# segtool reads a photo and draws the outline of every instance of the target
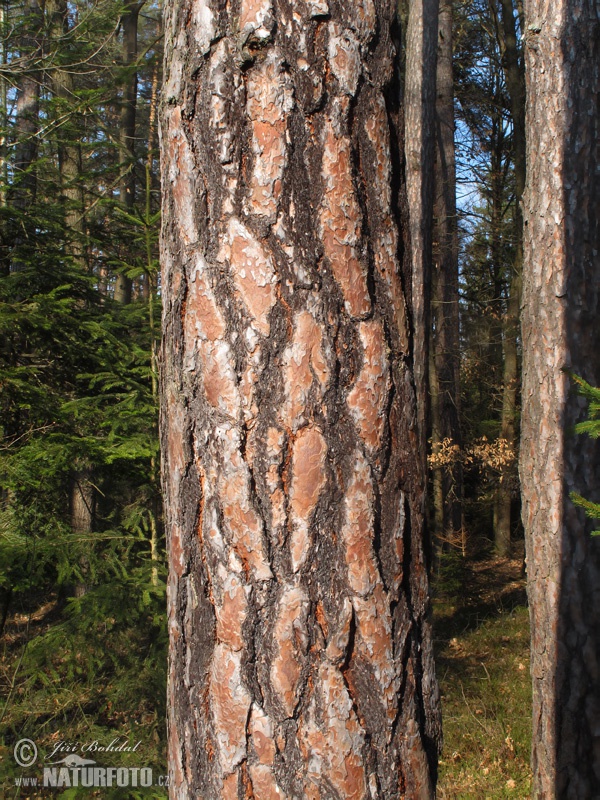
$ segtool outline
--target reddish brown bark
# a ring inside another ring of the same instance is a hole
[[[525,239],[523,302],[523,410],[520,471],[523,491],[523,517],[526,533],[528,578],[532,634],[533,718],[533,762],[535,795],[540,798],[595,798],[600,796],[600,600],[600,540],[590,536],[591,522],[568,499],[573,490],[597,502],[600,454],[593,440],[573,434],[573,424],[585,416],[585,404],[574,393],[567,369],[596,385],[600,384],[600,264],[598,260],[598,106],[600,58],[600,24],[595,4],[581,0],[530,0],[526,3],[527,135],[527,185],[524,199]]]
[[[366,0],[350,5],[314,0],[297,3],[243,0],[236,14],[214,4],[180,0],[169,5],[165,27],[167,60],[161,126],[164,210],[162,239],[164,324],[162,395],[163,477],[169,550],[169,752],[172,798],[431,798],[440,726],[432,650],[423,530],[423,469],[419,443],[410,319],[403,286],[412,275],[401,259],[397,189],[403,179],[394,62],[389,5]]]

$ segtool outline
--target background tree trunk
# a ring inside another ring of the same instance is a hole
[[[407,260],[410,264],[410,301],[413,323],[414,369],[419,423],[420,451],[424,469],[426,464],[429,396],[428,377],[428,354],[430,321],[433,205],[434,193],[432,165],[435,157],[436,66],[439,0],[408,0],[408,19],[406,35],[405,96],[404,108],[405,124],[405,163],[408,229],[407,246]]]
[[[399,259],[401,218],[395,189],[403,182],[397,87],[389,5],[365,0],[351,4],[242,2],[237,16],[203,2],[192,15],[192,0],[178,0],[167,7],[165,51],[167,55],[161,126],[163,169],[163,301],[162,452],[169,553],[169,751],[172,797],[431,798],[441,729],[434,673],[423,531],[424,477],[414,386],[414,335],[402,285],[411,285],[412,269]]]
[[[23,64],[22,71],[18,78],[16,104],[14,173],[13,182],[8,193],[8,202],[22,215],[30,205],[35,202],[37,187],[37,174],[36,165],[38,150],[38,135],[40,86],[39,77],[34,67],[38,45],[35,36],[40,30],[42,15],[38,0],[27,0],[23,9],[23,18],[20,22],[23,28],[19,44],[19,54]],[[23,221],[17,218],[9,228],[7,239],[9,249],[16,248],[17,254],[3,260],[8,267],[8,271],[19,272],[25,267],[18,254],[19,247],[23,241]]]
[[[62,196],[65,208],[65,220],[67,247],[69,254],[83,266],[85,249],[84,244],[85,225],[84,220],[84,199],[82,173],[81,128],[78,124],[79,115],[75,112],[67,110],[75,98],[75,86],[72,67],[58,63],[52,70],[49,82],[55,97],[61,104],[62,113],[69,116],[59,130],[58,153]],[[45,8],[51,33],[51,41],[59,41],[68,33],[69,25],[68,18],[69,10],[66,0],[47,0]]]
[[[125,84],[121,101],[119,134],[121,149],[121,165],[122,175],[120,183],[120,203],[127,212],[131,212],[135,202],[135,149],[138,78],[137,69],[133,68],[137,60],[137,43],[139,14],[144,2],[127,3],[126,10],[121,19],[123,42],[123,63],[130,71]],[[115,289],[115,301],[126,305],[132,301],[132,281],[127,275],[120,273],[116,276]]]
[[[81,551],[85,554],[91,546],[90,535],[93,529],[94,507],[94,488],[91,482],[92,472],[90,467],[78,462],[76,471],[72,478],[71,501],[71,528]],[[86,554],[80,557],[80,566],[83,579],[76,584],[74,588],[75,598],[84,596],[88,588],[86,578],[89,568],[89,560]]]
[[[525,109],[524,65],[517,37],[515,10],[512,0],[501,0],[500,6],[502,23],[501,48],[503,55],[503,69],[510,102],[515,185],[514,246],[514,257],[510,279],[507,306],[503,327],[503,380],[500,436],[506,443],[507,451],[514,453],[517,447],[517,401],[519,385],[519,371],[518,340],[523,261],[523,221],[522,200],[526,176]],[[499,486],[496,493],[494,512],[496,551],[506,557],[511,551],[511,508],[514,491],[512,485],[513,461],[502,468]]]
[[[453,17],[452,0],[442,0],[439,11],[437,70],[435,191],[434,216],[435,220],[434,239],[432,310],[432,350],[430,384],[432,411],[432,453],[439,452],[443,440],[447,438],[462,448],[459,412],[460,398],[459,308],[458,299],[458,239],[456,197],[456,177],[454,131],[454,96],[452,35]],[[462,464],[458,458],[454,464],[433,469],[435,535],[439,543],[446,541],[462,544],[463,515],[462,510],[463,488]]]
[[[8,86],[4,71],[7,61],[6,25],[7,15],[5,0],[0,0],[0,63],[2,70],[0,77],[0,208],[5,208],[7,200],[8,172],[7,133],[8,117]],[[0,249],[0,273],[5,271],[5,260]]]
[[[573,423],[586,417],[585,404],[574,392],[567,369],[597,386],[600,382],[600,263],[598,259],[598,103],[600,56],[600,24],[596,5],[582,0],[564,0],[550,4],[541,0],[526,2],[527,135],[527,186],[525,196],[525,246],[523,300],[523,407],[520,473],[522,482],[532,636],[533,716],[533,769],[537,798],[594,798],[600,796],[600,682],[597,663],[600,650],[600,540],[590,537],[591,522],[568,499],[572,490],[597,503],[600,454],[596,443],[573,433]]]
[[[39,31],[41,19],[41,10],[38,0],[26,0],[23,11],[23,33],[21,40],[20,56],[23,62],[23,70],[19,78],[17,89],[16,114],[16,122],[15,129],[17,138],[15,150],[14,169],[17,188],[13,190],[12,203],[21,210],[35,199],[36,187],[36,170],[32,169],[37,157],[38,143],[39,107],[40,83],[33,65],[38,55],[36,51],[38,46],[35,36]]]
[[[60,187],[64,208],[66,251],[81,268],[85,267],[84,226],[84,199],[82,173],[81,130],[77,123],[78,114],[72,112],[59,131],[58,154],[59,163]],[[89,560],[86,554],[91,544],[89,540],[93,529],[94,490],[91,470],[85,459],[77,459],[71,482],[71,527],[77,542],[87,540],[87,544],[80,544],[81,556],[79,560],[83,579],[74,586],[75,597],[83,597],[87,590],[86,576],[89,569]],[[65,113],[75,97],[75,84],[70,66],[57,64],[51,72],[50,83],[54,96],[61,104],[61,113]],[[47,0],[45,8],[52,41],[59,41],[69,30],[68,16],[69,12],[66,0]]]

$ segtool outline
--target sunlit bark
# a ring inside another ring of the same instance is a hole
[[[172,798],[431,798],[441,726],[433,664],[423,526],[424,471],[414,384],[415,358],[411,309],[403,287],[412,281],[411,267],[402,257],[397,189],[404,181],[397,83],[389,4],[363,0],[350,4],[243,0],[235,13],[213,4],[183,0],[169,4],[165,26],[167,58],[161,124],[163,175],[162,288],[163,303],[162,448],[169,558],[169,752]]]
[[[593,440],[573,434],[573,423],[586,417],[585,404],[574,392],[568,371],[578,374],[594,385],[600,385],[600,263],[598,259],[598,113],[600,58],[600,23],[595,3],[578,0],[529,0],[526,4],[527,136],[527,185],[524,199],[525,243],[523,302],[523,407],[520,471],[523,495],[523,518],[526,534],[528,583],[532,633],[533,721],[533,764],[535,797],[592,799],[600,796],[600,678],[598,660],[600,649],[600,540],[590,536],[591,522],[568,498],[573,490],[597,503],[600,452]]]

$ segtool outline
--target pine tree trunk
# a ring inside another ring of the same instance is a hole
[[[9,159],[8,154],[8,81],[4,72],[7,62],[6,24],[7,20],[7,9],[4,0],[0,0],[0,61],[3,71],[0,77],[0,208],[4,209],[7,205],[8,195]],[[10,273],[10,243],[11,237],[9,227],[5,219],[0,225],[0,277],[7,277]]]
[[[568,369],[596,386],[600,384],[600,263],[598,259],[598,221],[600,214],[598,187],[598,114],[600,55],[600,22],[595,4],[581,0],[563,0],[553,3],[531,0],[526,3],[527,133],[527,186],[524,199],[525,243],[523,298],[523,409],[520,470],[522,484],[532,636],[533,714],[533,762],[535,797],[590,799],[600,797],[600,597],[600,540],[590,536],[591,522],[568,498],[572,490],[598,503],[599,448],[591,439],[573,433],[573,424],[586,417],[585,404],[574,392]]]
[[[497,111],[493,119],[492,151],[490,157],[490,187],[489,191],[490,225],[489,261],[493,277],[493,289],[490,330],[491,335],[490,360],[495,369],[502,404],[500,408],[500,437],[503,431],[505,402],[507,340],[506,335],[506,314],[503,310],[506,283],[505,270],[511,266],[506,264],[503,222],[505,211],[506,175],[503,163],[507,145],[504,133],[505,124],[503,115]],[[510,500],[510,494],[506,492],[505,475],[500,467],[493,499],[493,529],[495,550],[500,555],[507,555],[510,549],[510,502],[506,505],[506,499]],[[497,77],[498,83],[502,79]]]
[[[153,370],[156,358],[152,308],[156,289],[156,279],[154,253],[150,227],[153,209],[153,188],[155,173],[154,167],[155,151],[155,142],[158,131],[158,106],[161,71],[161,61],[157,58],[153,68],[149,109],[147,148],[145,167],[145,215],[147,228],[145,233],[146,243],[146,260],[147,270],[142,280],[141,293],[143,301],[149,304],[151,328],[150,332],[152,341],[153,354],[152,358]],[[157,38],[162,36],[162,17],[157,24]]]
[[[40,81],[34,69],[24,69],[19,77],[17,89],[15,130],[16,136],[14,166],[14,179],[16,186],[11,200],[16,207],[24,211],[35,199],[37,178],[36,170],[31,168],[37,158],[38,140]],[[35,37],[40,25],[41,11],[38,0],[26,0],[23,11],[25,18],[22,23],[25,31],[20,43],[20,55],[26,65],[34,56],[37,44]]]
[[[64,215],[66,246],[67,251],[75,263],[84,268],[84,201],[82,185],[82,162],[77,121],[72,116],[60,127],[58,149],[61,196],[64,204]],[[83,597],[87,590],[86,576],[90,562],[85,554],[90,545],[89,539],[93,529],[93,514],[94,490],[91,481],[92,474],[89,465],[79,461],[71,478],[71,530],[82,554],[79,563],[83,579],[74,586],[75,597]],[[69,31],[67,0],[47,0],[45,9],[52,39],[58,41]],[[66,105],[72,101],[75,87],[72,72],[68,65],[59,65],[51,72],[51,85],[54,96]]]
[[[437,686],[434,675],[424,543],[424,473],[417,418],[410,309],[402,289],[413,277],[400,255],[398,187],[402,182],[399,93],[390,34],[391,7],[371,0],[338,5],[318,0],[297,4],[242,1],[239,14],[205,3],[178,0],[167,7],[165,50],[167,54],[161,125],[163,176],[162,282],[164,321],[161,429],[169,559],[169,754],[172,798],[432,798],[440,729]]]
[[[138,81],[137,70],[133,68],[124,86],[120,112],[120,127],[119,131],[122,161],[120,166],[122,173],[120,188],[120,203],[129,213],[135,204],[135,170],[134,166],[135,152],[136,120]],[[138,18],[143,3],[128,3],[121,20],[123,40],[123,63],[131,69],[137,59]],[[115,290],[115,301],[126,305],[132,301],[132,280],[123,273],[116,275]]]
[[[413,322],[414,372],[417,396],[417,411],[419,423],[419,447],[423,464],[426,469],[429,394],[428,379],[428,360],[431,296],[432,226],[434,192],[432,167],[435,155],[436,65],[439,0],[408,0],[408,19],[406,35],[405,96],[404,110],[405,122],[405,161],[408,233],[406,244],[410,275],[410,302]]]
[[[517,39],[515,12],[512,0],[501,0],[503,68],[510,101],[515,184],[515,218],[514,222],[515,240],[514,245],[515,255],[509,287],[509,294],[503,329],[503,379],[501,429],[500,436],[506,442],[507,452],[514,453],[517,447],[516,423],[519,380],[519,360],[517,343],[519,328],[523,259],[523,224],[522,199],[526,176],[525,105],[524,66]],[[496,498],[496,513],[495,541],[497,553],[506,557],[511,553],[511,521],[513,462],[508,462],[502,470],[501,479]]]
[[[8,87],[7,78],[4,72],[6,68],[8,52],[7,53],[6,32],[7,12],[5,0],[0,0],[0,63],[2,70],[0,77],[0,208],[5,208],[7,201],[8,173],[8,156],[7,152],[8,134],[7,128],[8,124]],[[0,249],[0,270],[5,271],[5,259]],[[0,237],[0,247],[4,246]]]
[[[68,118],[59,128],[58,154],[61,185],[61,193],[65,209],[65,234],[67,241],[67,250],[76,262],[83,266],[85,253],[84,242],[85,227],[84,222],[84,201],[82,175],[81,129],[78,123],[77,114],[70,112]],[[56,65],[50,74],[52,91],[55,97],[62,102],[62,113],[68,113],[67,108],[73,100],[75,89],[72,68],[68,65]],[[69,11],[66,0],[47,0],[45,7],[51,33],[51,38],[58,41],[68,33],[69,27],[68,17]]]
[[[432,450],[435,455],[444,439],[450,439],[455,446],[462,447],[459,412],[460,398],[459,309],[458,300],[458,241],[456,199],[456,177],[454,131],[454,98],[452,32],[453,19],[452,0],[441,0],[439,15],[437,70],[435,200],[434,259],[432,309],[432,340],[434,375],[430,379],[432,410]],[[463,479],[461,462],[458,458],[454,464],[434,470],[434,499],[435,503],[436,535],[439,540],[462,544],[462,519]]]
[[[16,136],[13,166],[13,181],[8,194],[8,203],[22,214],[35,202],[37,190],[37,175],[36,164],[38,149],[40,82],[35,70],[30,68],[22,71],[17,80],[15,127]],[[20,42],[20,56],[26,65],[32,57],[36,48],[35,34],[39,31],[41,20],[41,10],[38,0],[27,0],[22,11],[24,18],[22,22],[24,32]],[[19,259],[18,250],[24,239],[22,221],[18,219],[8,226],[7,242],[9,251],[16,247],[17,255],[12,254],[2,260],[8,267],[8,271],[20,272],[26,265]]]
[[[438,572],[441,562],[441,557],[446,549],[445,537],[444,512],[445,508],[444,499],[444,468],[439,464],[443,440],[440,415],[439,386],[435,356],[435,342],[432,342],[429,354],[429,371],[428,375],[430,399],[431,433],[431,452],[433,459],[433,464],[431,482],[431,492],[432,512],[430,516],[430,523],[433,539],[434,552],[433,571]],[[432,307],[432,313],[436,309]]]
[[[511,513],[513,493],[513,476],[517,444],[516,426],[517,402],[519,383],[519,368],[517,338],[519,327],[522,272],[522,242],[518,242],[515,262],[512,266],[513,272],[510,284],[507,308],[504,318],[502,336],[503,354],[502,409],[501,416],[500,437],[505,443],[507,460],[500,468],[499,484],[496,490],[494,501],[494,539],[495,549],[498,555],[507,557],[511,555],[512,521]]]
[[[77,470],[72,477],[71,500],[71,528],[77,544],[78,548],[83,554],[80,558],[80,566],[83,580],[79,581],[74,588],[75,597],[82,597],[87,591],[86,577],[89,567],[89,561],[86,554],[91,546],[90,535],[93,528],[94,504],[94,490],[91,480],[91,470],[87,465],[77,464]]]

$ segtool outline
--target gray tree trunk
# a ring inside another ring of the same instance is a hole
[[[428,408],[429,404],[428,359],[431,301],[432,227],[434,194],[433,167],[435,156],[436,69],[439,0],[408,0],[408,18],[406,34],[405,95],[404,111],[406,133],[404,138],[408,232],[406,245],[410,274],[410,300],[413,320],[414,374],[416,387],[419,425],[419,441],[421,457],[426,469]]]
[[[91,482],[92,472],[90,467],[78,462],[72,478],[71,499],[71,528],[79,550],[85,554],[80,557],[80,566],[82,578],[74,587],[74,593],[76,597],[83,597],[88,589],[87,578],[89,566],[89,560],[86,554],[91,546],[90,535],[93,528],[95,493],[94,488]]]
[[[24,209],[35,199],[37,178],[36,171],[32,167],[37,157],[38,146],[39,108],[40,84],[38,72],[35,68],[35,62],[38,55],[35,34],[39,29],[42,15],[38,0],[26,0],[23,11],[24,18],[22,22],[24,29],[20,44],[20,56],[23,62],[23,70],[18,79],[17,91],[15,132],[16,136],[14,166],[14,181],[16,186],[11,199],[16,208]]]
[[[515,452],[517,445],[517,403],[519,384],[519,364],[518,341],[523,261],[523,223],[522,200],[526,176],[525,107],[524,65],[517,36],[514,0],[500,0],[502,25],[501,46],[503,57],[503,69],[510,102],[515,182],[515,218],[514,222],[515,240],[514,245],[515,255],[510,278],[507,308],[503,323],[503,376],[501,429],[500,434],[510,452]],[[499,486],[495,498],[494,518],[495,522],[495,546],[499,555],[508,556],[511,550],[511,532],[512,528],[511,511],[513,493],[512,482],[513,467],[512,463],[502,469]]]
[[[598,140],[600,48],[600,22],[597,4],[588,0],[530,0],[526,1],[527,147],[527,185],[524,199],[525,243],[523,302],[523,408],[520,470],[522,487],[532,636],[533,716],[533,762],[535,797],[590,799],[600,797],[600,540],[590,536],[591,522],[568,500],[571,490],[599,502],[600,450],[591,439],[573,434],[573,424],[585,417],[585,403],[575,394],[568,370],[600,385],[600,274],[598,220],[600,216]]]
[[[38,0],[26,0],[22,11],[23,17],[22,21],[23,31],[19,44],[22,69],[17,81],[15,125],[15,152],[13,164],[13,181],[8,194],[8,202],[22,214],[35,201],[37,189],[37,174],[36,165],[38,150],[38,143],[40,84],[36,61],[38,57],[35,33],[40,30],[42,14]],[[24,267],[24,263],[16,256],[9,251],[13,248],[19,249],[24,240],[22,220],[16,219],[13,225],[8,225],[6,236],[9,255],[2,259],[5,265],[3,271],[20,272]]]
[[[424,538],[424,474],[415,399],[412,312],[402,287],[412,285],[410,263],[402,257],[397,189],[404,181],[390,4],[365,0],[350,4],[243,0],[235,13],[215,4],[179,0],[168,5],[165,28],[166,69],[161,124],[163,179],[162,280],[163,303],[162,450],[169,559],[169,755],[172,798],[347,798],[432,798],[440,733],[438,691],[434,675]]]
[[[135,151],[136,122],[138,80],[137,69],[132,69],[128,79],[125,84],[121,101],[119,138],[121,147],[121,165],[120,202],[129,213],[133,208],[135,201],[135,171],[134,167]],[[145,2],[131,2],[126,5],[126,9],[121,19],[123,42],[123,64],[130,69],[136,62],[139,13]],[[114,298],[118,303],[127,304],[132,301],[132,280],[123,273],[116,275]]]
[[[84,214],[84,198],[82,177],[82,157],[77,117],[72,115],[59,129],[58,153],[62,200],[64,204],[65,237],[67,241],[67,251],[74,261],[83,267],[85,260],[84,237],[85,233]],[[74,591],[76,597],[82,597],[87,591],[86,576],[90,562],[85,554],[91,545],[89,540],[93,529],[94,490],[91,470],[85,459],[78,459],[71,480],[71,523],[72,531],[81,551],[80,566],[83,579],[76,584]],[[68,31],[68,8],[66,0],[47,0],[45,10],[52,39],[59,41]],[[75,87],[72,71],[68,64],[53,69],[50,75],[51,86],[54,96],[66,105],[71,102],[74,95]]]
[[[82,177],[82,156],[80,140],[81,132],[78,115],[71,113],[65,122],[58,130],[58,150],[61,193],[65,208],[65,225],[68,253],[83,266],[85,252],[84,241],[85,228],[84,217],[84,197]],[[63,114],[74,98],[75,86],[72,68],[67,64],[61,67],[57,66],[50,72],[50,83],[54,96],[64,103]],[[52,38],[58,41],[69,31],[68,18],[69,10],[66,0],[47,0],[45,7]]]
[[[437,59],[436,142],[434,215],[435,219],[433,272],[431,358],[430,388],[432,408],[432,453],[439,452],[443,439],[448,439],[462,448],[459,411],[460,399],[459,305],[458,300],[458,234],[456,200],[456,175],[454,129],[454,95],[452,33],[453,19],[452,0],[443,0],[440,4]],[[439,546],[446,541],[463,546],[463,472],[461,462],[459,458],[452,466],[433,469],[435,531]]]

